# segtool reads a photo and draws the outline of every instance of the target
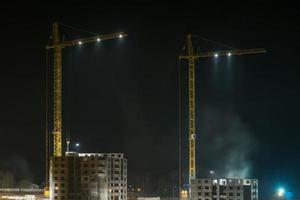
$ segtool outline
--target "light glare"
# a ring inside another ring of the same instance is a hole
[[[226,55],[231,56],[231,53],[230,52]]]
[[[218,57],[218,56],[217,52],[215,55],[214,53],[214,57]]]
[[[122,38],[124,36],[121,34],[120,33],[119,38]]]
[[[97,42],[100,42],[100,38],[97,38]]]
[[[279,188],[278,191],[277,195],[279,196],[283,196],[285,192],[284,188]]]
[[[83,43],[80,41],[78,41],[78,44],[81,45]]]

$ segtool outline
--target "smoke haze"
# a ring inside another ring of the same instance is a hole
[[[230,110],[226,110],[216,109],[210,106],[205,106],[203,113],[203,123],[200,128],[200,133],[198,139],[198,150],[199,176],[208,175],[210,170],[214,170],[216,178],[226,177],[227,178],[243,178],[250,177],[252,166],[251,157],[255,151],[258,143],[251,132],[246,125],[241,119],[238,114]]]

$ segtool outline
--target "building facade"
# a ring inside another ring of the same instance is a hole
[[[191,185],[191,196],[192,200],[258,200],[258,179],[221,179],[217,180],[207,179],[193,179]]]
[[[122,153],[91,153],[89,154],[85,153],[67,152],[66,156],[52,158],[50,164],[50,199],[53,200],[127,200],[127,161]]]

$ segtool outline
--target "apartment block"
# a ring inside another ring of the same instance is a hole
[[[191,185],[191,199],[194,200],[258,200],[258,179],[220,179],[216,180],[210,179],[193,179]]]
[[[50,199],[53,200],[127,200],[127,161],[122,153],[85,153],[67,152],[65,156],[52,158],[50,162]]]

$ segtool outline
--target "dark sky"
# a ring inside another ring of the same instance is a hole
[[[138,177],[148,174],[155,179],[168,176],[178,169],[178,56],[184,44],[186,33],[192,33],[239,48],[265,47],[268,54],[217,60],[205,59],[197,62],[197,117],[199,177],[205,177],[210,169],[214,169],[219,176],[227,176],[239,174],[260,179],[262,197],[270,197],[277,186],[284,185],[295,197],[300,195],[297,191],[300,176],[299,171],[300,161],[298,116],[300,96],[298,53],[300,46],[298,41],[300,30],[296,10],[292,5],[256,4],[243,4],[230,2],[205,4],[138,3],[113,3],[109,4],[89,2],[80,3],[40,4],[27,3],[25,4],[1,4],[1,68],[0,131],[1,135],[0,146],[1,169],[13,171],[19,178],[30,178],[37,183],[43,182],[45,117],[45,46],[49,38],[52,23],[56,21],[102,34],[124,31],[130,35],[125,39],[110,41],[100,44],[77,46],[64,50],[64,123],[65,134],[70,134],[72,142],[79,141],[83,152],[124,152],[129,162],[129,182],[133,182]],[[225,49],[195,38],[194,45],[196,50],[220,50]],[[64,28],[64,38],[69,39],[91,35],[85,33]],[[182,90],[186,92],[186,63],[182,63]],[[186,129],[186,105],[183,105],[183,133]],[[52,65],[50,52],[48,65]],[[184,94],[182,103],[186,102]]]

